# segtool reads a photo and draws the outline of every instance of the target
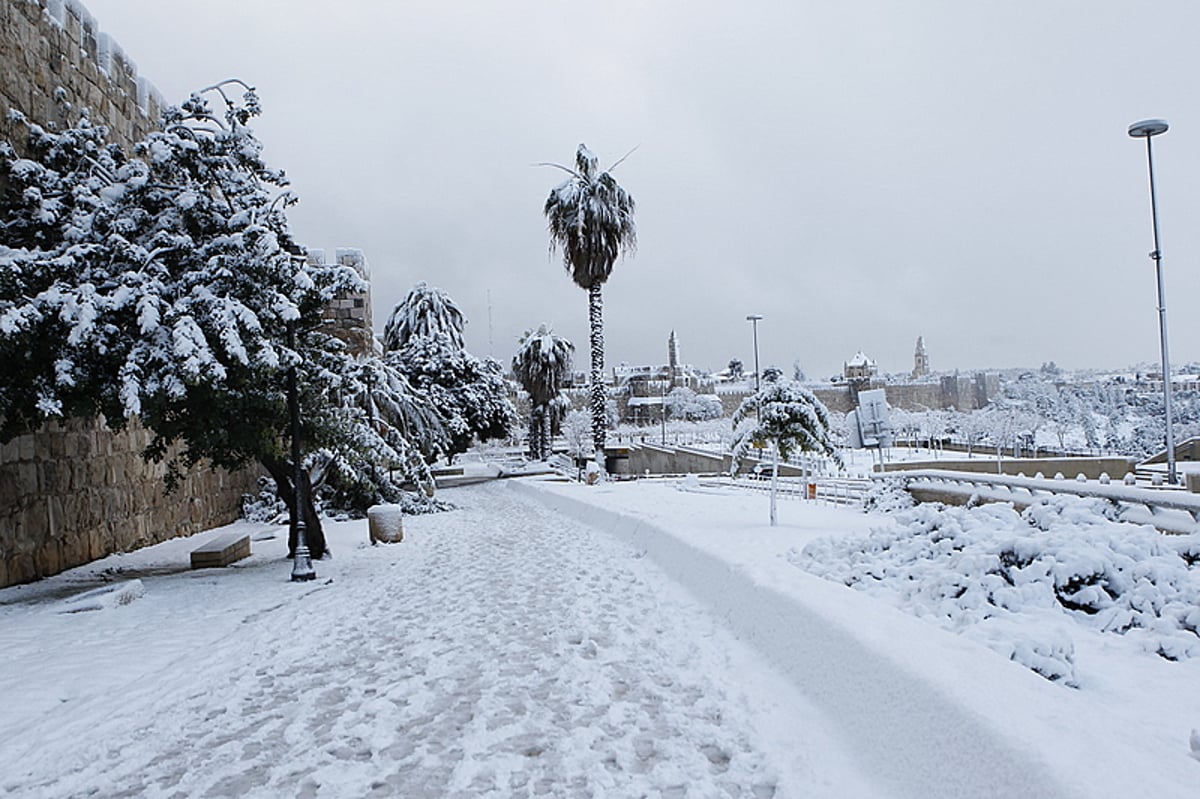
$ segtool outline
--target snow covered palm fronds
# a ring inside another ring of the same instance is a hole
[[[567,170],[573,176],[552,190],[543,209],[549,225],[552,249],[562,249],[565,265],[576,284],[585,289],[606,282],[618,257],[636,248],[636,227],[633,220],[635,204],[633,197],[608,172],[599,170],[597,156],[581,143],[577,149],[575,170]]]
[[[401,350],[413,338],[432,338],[445,335],[453,348],[460,350],[464,349],[463,332],[466,321],[462,313],[448,294],[436,287],[430,287],[424,282],[419,282],[411,288],[403,300],[394,309],[385,326],[383,340],[385,351]]]
[[[1113,522],[1110,506],[1102,500],[1059,497],[1017,514],[1009,505],[991,504],[969,509],[925,504],[897,516],[898,526],[857,539],[822,539],[789,554],[792,562],[806,570],[895,602],[902,608],[981,641],[1052,680],[1073,684],[1078,680],[1071,629],[1077,624],[1100,633],[1119,634],[1145,651],[1174,661],[1200,655],[1200,537],[1164,536],[1151,528]]]
[[[518,350],[512,361],[512,370],[517,381],[530,397],[531,410],[530,441],[531,456],[541,459],[548,456],[551,420],[551,406],[562,391],[566,377],[570,374],[574,345],[566,339],[553,333],[548,325],[543,324],[535,331],[526,331],[520,342]]]

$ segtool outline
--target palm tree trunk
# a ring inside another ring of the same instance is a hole
[[[553,438],[551,409],[549,405],[545,405],[543,410],[542,429],[542,435],[541,439],[542,445],[542,459],[548,459],[552,454],[552,444]]]
[[[541,425],[540,408],[536,407],[532,407],[530,413],[530,420],[528,444],[529,446],[528,452],[531,460],[539,460],[541,456],[541,450],[540,439],[542,427]]]
[[[594,283],[589,289],[589,311],[591,362],[591,402],[593,438],[597,464],[603,472],[606,437],[604,366],[604,346],[601,283]]]

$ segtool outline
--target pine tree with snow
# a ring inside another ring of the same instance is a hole
[[[8,143],[0,149],[0,220],[0,355],[7,363],[0,380],[0,438],[6,439],[56,416],[101,414],[117,429],[136,416],[154,434],[146,456],[168,462],[168,489],[183,470],[204,459],[224,468],[239,468],[258,460],[275,476],[282,499],[294,495],[286,443],[289,429],[284,376],[295,365],[303,392],[303,440],[334,450],[403,454],[377,434],[361,410],[338,404],[350,380],[351,360],[322,328],[322,309],[334,296],[363,288],[352,268],[308,264],[288,230],[286,209],[295,202],[283,173],[267,166],[248,122],[260,112],[257,95],[248,86],[240,101],[229,98],[232,80],[204,90],[164,112],[162,127],[135,146],[132,157],[106,142],[106,131],[83,118],[77,126],[57,134],[29,124],[25,159]],[[305,515],[312,556],[320,558],[326,546],[310,492]],[[296,327],[297,346],[288,346],[288,326]]]
[[[576,284],[588,292],[590,329],[592,429],[597,466],[603,470],[606,437],[602,287],[610,276],[617,257],[632,251],[636,245],[636,229],[633,217],[635,204],[633,197],[611,176],[611,170],[600,171],[597,156],[581,143],[576,152],[575,169],[552,163],[572,176],[553,189],[544,205],[543,212],[548,222],[551,250],[562,250],[564,265]]]
[[[772,447],[774,455],[771,486],[770,523],[776,526],[776,494],[779,462],[788,460],[795,452],[815,452],[823,455],[836,457],[830,433],[829,411],[813,393],[796,382],[784,379],[765,382],[759,391],[743,400],[733,417],[734,438],[731,449],[733,469],[735,473],[752,448],[768,445]]]
[[[535,331],[527,330],[520,340],[518,350],[512,361],[512,371],[517,381],[530,397],[531,413],[529,438],[531,459],[543,459],[549,456],[552,437],[552,405],[561,392],[566,378],[570,373],[574,345],[566,339],[553,333],[548,325],[543,324]]]

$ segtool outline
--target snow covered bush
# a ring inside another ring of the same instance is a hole
[[[792,563],[810,572],[887,599],[912,613],[979,640],[1050,679],[1072,685],[1076,683],[1073,636],[1082,627],[1100,634],[1120,635],[1143,650],[1173,661],[1200,656],[1200,536],[1168,536],[1148,527],[1115,522],[1111,502],[1060,496],[1018,513],[1006,504],[991,504],[970,508],[921,505],[899,515],[896,526],[856,539],[822,539],[788,555]]]
[[[894,513],[910,509],[916,505],[911,495],[905,487],[903,478],[875,480],[864,495],[863,502],[864,511],[869,512],[874,511],[886,513]]]
[[[258,481],[259,491],[255,494],[244,494],[242,501],[242,518],[253,522],[270,523],[278,523],[282,520],[286,520],[288,513],[288,507],[280,498],[275,482],[270,477],[260,477]]]

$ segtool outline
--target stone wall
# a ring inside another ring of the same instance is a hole
[[[98,420],[72,420],[62,424],[51,424],[0,446],[0,586],[29,581],[105,556],[233,521],[240,514],[241,494],[255,489],[257,470],[231,474],[219,469],[198,468],[189,473],[174,494],[164,495],[165,466],[145,463],[141,457],[150,435],[138,426],[113,434]],[[18,147],[23,146],[23,126],[9,122],[9,111],[19,111],[32,122],[48,127],[72,123],[80,108],[90,108],[93,121],[109,126],[111,140],[126,147],[145,136],[157,123],[163,103],[156,89],[137,75],[136,67],[78,0],[0,0],[0,134]]]
[[[887,383],[878,379],[833,385],[809,386],[814,395],[832,412],[847,413],[857,408],[857,390],[884,389],[890,407],[913,411],[951,409],[969,411],[984,408],[999,391],[999,379],[997,375],[980,373],[971,377],[945,376],[937,380],[907,383]],[[726,416],[732,415],[750,392],[723,390],[718,392]]]
[[[146,463],[140,455],[150,441],[150,433],[135,422],[125,431],[113,433],[99,420],[72,419],[62,423],[52,422],[33,433],[17,437],[0,448],[0,587],[31,581],[113,553],[127,551],[236,520],[240,514],[242,494],[256,491],[257,472],[250,469],[232,474],[222,469],[198,467],[189,472],[174,492],[167,496],[164,488],[165,464]]]
[[[147,134],[157,123],[164,103],[153,85],[137,75],[137,68],[114,40],[100,29],[96,21],[79,0],[3,0],[0,4],[0,133],[19,147],[23,144],[22,132],[7,119],[11,109],[44,126],[59,126],[72,121],[82,107],[91,110],[93,120],[109,127],[112,141],[127,147]],[[63,105],[70,103],[70,113]]]

